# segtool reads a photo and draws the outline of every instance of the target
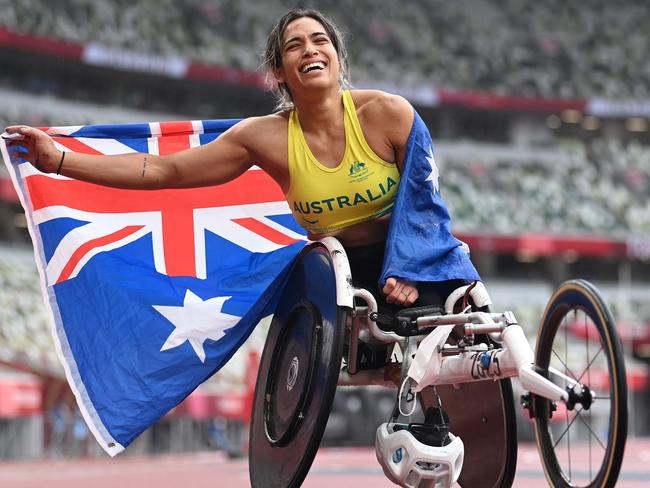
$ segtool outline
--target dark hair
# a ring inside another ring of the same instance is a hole
[[[264,56],[264,64],[269,78],[273,76],[273,69],[282,67],[282,55],[283,35],[288,24],[300,18],[309,17],[322,24],[337,53],[340,67],[340,77],[339,82],[342,88],[350,88],[347,52],[344,42],[344,38],[339,28],[330,20],[317,10],[297,8],[289,11],[281,17],[278,20],[268,36]],[[275,93],[277,100],[276,109],[285,110],[293,108],[293,99],[287,86],[283,83],[275,83]]]

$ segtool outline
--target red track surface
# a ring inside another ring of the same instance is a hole
[[[158,488],[244,488],[249,486],[247,460],[229,461],[220,453],[200,453],[148,458],[124,458],[94,460],[14,462],[0,463],[0,487],[8,488],[139,488],[152,486]],[[335,488],[359,487],[388,488],[394,486],[384,476],[376,460],[373,449],[321,449],[303,486],[307,488]],[[628,441],[626,453],[617,488],[630,488],[647,486],[650,479],[650,439]],[[535,446],[526,444],[520,445],[518,468],[514,486],[526,488],[547,487]]]

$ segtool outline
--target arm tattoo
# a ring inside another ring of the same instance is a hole
[[[145,155],[143,159],[143,164],[141,178],[144,178],[145,176],[146,167],[147,163],[147,156]]]

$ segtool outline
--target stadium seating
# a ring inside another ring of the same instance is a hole
[[[32,257],[28,251],[1,247],[0,252],[0,360],[22,364],[37,371],[48,371],[57,374],[63,374],[52,340],[40,287],[40,283]]]
[[[441,167],[441,188],[454,216],[457,230],[473,231],[492,228],[495,233],[510,234],[525,232],[549,232],[559,234],[595,234],[622,238],[631,234],[646,235],[650,232],[650,204],[646,196],[650,190],[650,150],[634,142],[624,146],[620,141],[597,140],[586,144],[577,143],[554,150],[557,159],[551,162],[539,155],[540,151],[523,150],[516,157],[488,159],[484,156],[485,148],[475,144],[474,157],[468,158],[465,150],[461,157],[457,156],[452,145],[440,144],[437,161]]]
[[[149,121],[176,120],[182,116],[148,111],[139,111],[123,107],[104,106],[94,103],[87,103],[79,101],[64,100],[51,95],[30,93],[26,91],[0,88],[0,98],[3,102],[0,108],[0,124],[4,127],[9,124],[16,124],[21,123],[37,127],[70,126],[91,124],[126,123],[135,123]]]
[[[650,78],[645,57],[649,40],[650,10],[642,2],[631,0],[572,3],[559,0],[536,2],[485,0],[461,0],[453,2],[418,0],[402,3],[386,0],[300,2],[304,5],[315,4],[339,23],[348,34],[354,81],[359,86],[378,82],[398,86],[432,85],[441,88],[481,90],[503,94],[569,98],[602,97],[617,99],[650,98]],[[122,0],[99,2],[88,0],[23,0],[19,2],[7,2],[0,11],[0,27],[81,44],[94,43],[139,52],[165,56],[177,56],[209,64],[217,64],[254,71],[258,69],[266,36],[273,19],[297,3],[289,0],[265,1],[263,9],[253,0],[234,2],[223,0],[210,2],[161,0],[157,2]]]

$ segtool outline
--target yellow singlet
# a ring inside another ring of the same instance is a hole
[[[330,168],[320,163],[309,149],[300,125],[296,109],[291,111],[288,128],[288,160],[290,179],[290,185],[286,197],[294,216],[299,224],[308,231],[314,234],[330,233],[357,223],[377,218],[388,213],[392,210],[400,174],[395,164],[386,162],[374,153],[366,141],[359,123],[351,94],[346,90],[343,94],[346,146],[343,158],[338,167]]]

